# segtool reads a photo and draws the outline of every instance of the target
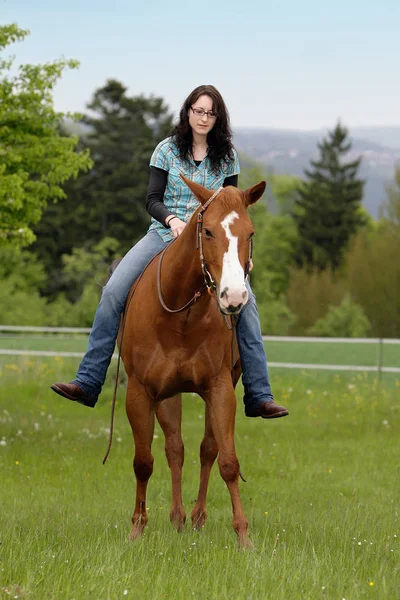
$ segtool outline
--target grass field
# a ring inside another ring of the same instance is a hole
[[[378,355],[379,349],[378,344],[319,342],[308,343],[304,342],[295,342],[269,341],[265,343],[269,362],[285,362],[344,365],[352,365],[373,366],[378,364]],[[87,344],[87,335],[48,335],[32,334],[28,335],[2,334],[0,338],[0,348],[7,349],[42,350],[50,350],[64,352],[85,352]],[[382,354],[382,365],[388,367],[400,367],[400,344],[384,344]]]
[[[128,542],[135,487],[132,467],[133,447],[130,429],[124,412],[124,387],[119,388],[113,448],[107,465],[101,465],[107,443],[113,368],[98,407],[93,410],[63,400],[48,389],[52,381],[72,378],[77,360],[0,357],[0,598],[69,600],[108,599],[282,600],[400,598],[400,456],[400,379],[386,374],[380,384],[372,375],[270,370],[276,398],[289,408],[291,416],[271,422],[244,418],[239,387],[236,448],[247,483],[241,483],[241,494],[255,551],[239,552],[231,523],[231,507],[228,493],[215,467],[211,479],[206,527],[200,533],[192,531],[189,521],[183,534],[177,534],[169,524],[170,482],[160,429],[156,428],[153,450],[156,465],[148,489],[149,524],[142,542]],[[184,399],[183,433],[185,442],[184,503],[189,516],[197,492],[199,469],[198,451],[203,429],[203,403],[197,396],[187,395]]]

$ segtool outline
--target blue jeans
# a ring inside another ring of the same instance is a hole
[[[156,231],[151,231],[134,246],[123,258],[103,289],[101,299],[97,309],[89,339],[87,351],[80,364],[74,382],[78,384],[87,395],[97,397],[100,393],[114,349],[120,324],[120,318],[131,286],[152,258],[167,245]],[[237,325],[237,336],[240,356],[242,364],[242,380],[245,391],[244,402],[246,406],[254,406],[261,402],[273,400],[269,380],[266,358],[261,333],[259,317],[254,295],[248,283],[249,300],[240,314]]]

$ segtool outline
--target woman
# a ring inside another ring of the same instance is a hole
[[[237,186],[239,170],[238,155],[232,144],[228,111],[220,94],[213,86],[206,85],[195,88],[185,101],[180,112],[180,118],[171,136],[158,144],[150,160],[150,177],[146,207],[152,218],[148,233],[124,256],[104,288],[91,331],[87,352],[81,362],[75,380],[67,384],[57,383],[51,386],[56,393],[87,406],[94,407],[101,390],[114,349],[122,312],[131,285],[144,269],[151,258],[182,233],[189,219],[198,206],[198,202],[180,177],[180,173],[210,189],[231,185]],[[237,326],[237,335],[243,375],[245,414],[251,417],[275,418],[287,415],[288,411],[274,402],[270,387],[266,360],[255,298],[249,287],[249,300],[240,314]]]

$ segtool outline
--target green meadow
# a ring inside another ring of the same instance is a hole
[[[148,525],[142,541],[128,541],[135,494],[132,436],[124,409],[124,380],[119,386],[113,446],[109,460],[102,466],[107,443],[115,363],[97,407],[93,410],[66,401],[49,390],[51,382],[73,378],[77,359],[36,359],[6,356],[0,358],[0,598],[69,600],[164,599],[225,600],[400,599],[400,452],[400,376],[384,374],[379,381],[372,374],[270,369],[275,398],[289,408],[289,417],[272,421],[246,418],[242,412],[242,387],[237,388],[236,449],[246,483],[239,484],[254,551],[239,551],[232,523],[230,497],[215,465],[210,482],[207,523],[201,532],[192,531],[189,516],[196,497],[199,478],[199,449],[204,423],[203,401],[196,395],[184,396],[183,434],[185,445],[183,496],[188,517],[184,533],[178,534],[169,523],[170,481],[160,428],[156,427],[153,445],[155,469],[148,487]],[[270,348],[269,360],[282,360]],[[357,357],[357,364],[363,364],[365,358]]]
[[[342,343],[332,342],[328,340],[324,342],[310,342],[297,341],[285,342],[278,340],[267,340],[265,345],[269,361],[276,362],[289,362],[315,364],[351,365],[376,366],[381,361],[382,366],[389,367],[400,367],[400,344],[384,343],[380,349],[378,343]],[[0,348],[12,350],[25,350],[67,352],[85,352],[87,344],[87,335],[77,334],[29,334],[25,332],[21,335],[12,333],[0,335]]]

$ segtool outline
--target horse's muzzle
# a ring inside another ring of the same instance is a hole
[[[221,305],[220,304],[220,309],[223,314],[230,315],[235,315],[240,313],[244,305],[243,303],[242,303],[237,306],[233,306],[231,305],[227,307],[221,307]]]
[[[228,315],[232,315],[239,314],[243,307],[248,301],[248,292],[246,288],[239,290],[231,290],[225,287],[222,291],[218,288],[217,294],[219,307],[222,313]]]

